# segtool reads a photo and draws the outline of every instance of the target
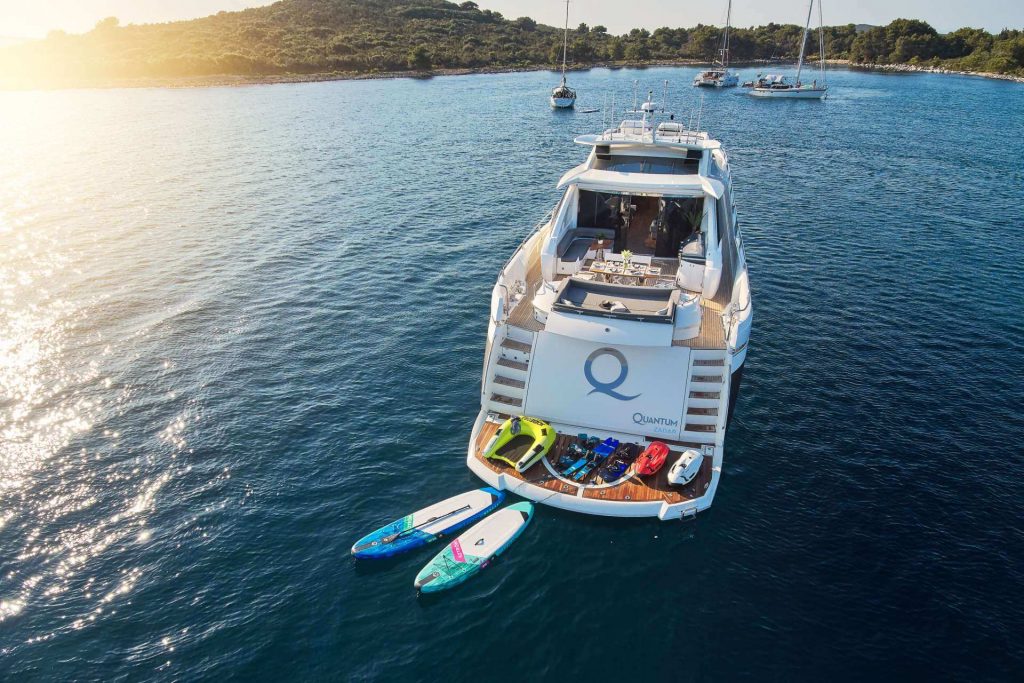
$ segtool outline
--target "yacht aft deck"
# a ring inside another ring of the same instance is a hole
[[[687,485],[670,485],[667,479],[669,468],[686,448],[701,449],[701,443],[667,442],[672,451],[664,466],[654,475],[643,477],[634,473],[632,467],[620,480],[606,485],[593,473],[580,482],[561,476],[553,465],[577,438],[576,434],[559,433],[554,445],[546,456],[521,474],[503,462],[485,459],[483,455],[487,443],[507,416],[491,414],[485,417],[470,446],[471,468],[484,479],[505,489],[558,507],[601,514],[606,505],[590,506],[587,502],[618,503],[615,516],[651,516],[652,505],[665,513],[662,518],[683,516],[682,508],[691,508],[696,512],[692,503],[706,494],[716,476],[713,456],[705,455],[698,475]],[[644,446],[655,438],[642,439],[637,436],[634,441]],[[527,486],[540,491],[526,492]],[[631,515],[629,507],[636,508]]]
[[[721,320],[725,309],[720,296],[713,300],[701,299],[700,303],[701,311],[700,329],[697,335],[688,339],[673,340],[673,345],[695,349],[714,350],[726,350],[725,330]],[[528,296],[522,296],[513,307],[508,316],[508,325],[531,332],[543,330],[545,325],[538,320],[533,298]],[[525,281],[527,291],[536,291],[542,285],[538,259],[538,266],[527,273]],[[556,281],[567,280],[568,276],[557,276]],[[584,266],[589,267],[591,261],[585,261]]]

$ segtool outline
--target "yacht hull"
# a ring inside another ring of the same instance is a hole
[[[805,88],[781,89],[759,88],[754,87],[749,93],[753,97],[780,99],[824,99],[827,94],[827,89],[823,88]]]
[[[734,414],[735,405],[738,398],[742,379],[744,366],[741,366],[732,373],[730,380],[730,392],[728,406],[727,427],[731,424],[731,420]]]
[[[551,96],[550,99],[550,104],[552,108],[559,109],[570,109],[574,107],[575,102],[575,98],[560,98]]]

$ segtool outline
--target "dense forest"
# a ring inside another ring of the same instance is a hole
[[[116,18],[105,19],[87,34],[71,35],[56,30],[43,40],[0,49],[0,81],[9,85],[78,84],[115,79],[229,75],[254,77],[291,74],[400,72],[445,69],[521,68],[553,65],[560,60],[561,31],[525,17],[510,20],[471,1],[456,4],[439,0],[284,0],[268,6],[218,14],[200,19],[160,24],[121,26]],[[969,27],[943,35],[923,21],[899,19],[883,27],[834,26],[825,28],[826,56],[873,64],[906,63],[1024,75],[1024,30],[1005,30],[995,35]],[[612,35],[602,26],[578,25],[570,34],[569,59],[577,67],[601,63],[634,64],[680,60],[712,60],[719,47],[720,29],[706,25],[684,28],[635,29],[624,35]],[[736,62],[760,60],[794,60],[799,50],[800,26],[771,24],[754,28],[735,28],[731,35],[731,59]],[[818,40],[807,41],[812,56],[817,52]]]

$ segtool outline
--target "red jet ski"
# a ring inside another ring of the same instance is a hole
[[[654,474],[662,468],[670,451],[667,445],[658,441],[654,441],[649,445],[637,459],[635,465],[635,470],[638,475],[646,476]]]

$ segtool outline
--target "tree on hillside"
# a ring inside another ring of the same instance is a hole
[[[625,59],[632,61],[646,61],[651,59],[651,51],[646,42],[638,41],[631,41],[626,44],[624,54]]]
[[[883,27],[874,27],[857,35],[851,44],[850,59],[855,62],[870,63],[877,63],[888,58],[890,51],[886,32]]]
[[[531,18],[523,16],[515,20],[514,24],[520,29],[526,31],[532,31],[536,29],[537,25],[536,21]]]
[[[913,35],[933,36],[937,35],[937,31],[930,25],[926,22],[918,20],[896,19],[884,28],[891,41],[895,41],[899,37]]]
[[[117,17],[109,16],[97,22],[93,30],[98,33],[102,33],[111,31],[119,27],[120,23]]]
[[[431,54],[424,45],[418,45],[409,52],[407,61],[409,66],[415,70],[426,71],[432,69],[432,63]]]
[[[606,58],[612,61],[620,61],[624,59],[625,55],[625,46],[623,40],[618,37],[613,37],[610,42],[606,50]]]
[[[572,41],[570,45],[570,51],[573,56],[573,62],[589,62],[594,60],[597,56],[597,52],[593,43],[589,40],[587,36],[579,36]]]
[[[963,27],[945,36],[947,52],[944,56],[953,58],[966,56],[976,51],[990,51],[993,44],[993,37],[982,29]]]
[[[689,54],[698,58],[711,60],[716,57],[720,48],[721,32],[717,27],[704,25],[699,25],[689,32],[688,40],[689,46]]]

